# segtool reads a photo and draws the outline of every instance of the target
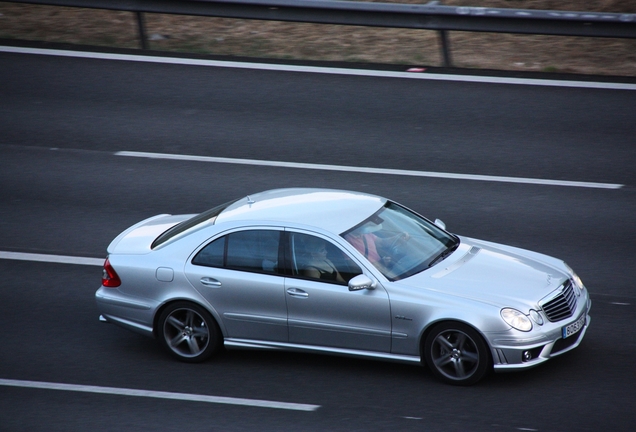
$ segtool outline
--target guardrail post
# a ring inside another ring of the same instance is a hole
[[[447,30],[439,30],[440,41],[442,54],[442,61],[444,67],[452,67],[452,62],[450,52],[450,44],[448,39]],[[436,6],[441,4],[441,0],[432,0],[427,3],[426,6]]]
[[[440,30],[439,32],[442,52],[443,60],[443,67],[452,67],[452,63],[450,51],[450,44],[448,39],[448,35],[446,30]]]
[[[136,14],[138,29],[139,36],[141,49],[146,50],[148,49],[148,44],[146,36],[145,25],[144,19],[143,12],[137,11]]]

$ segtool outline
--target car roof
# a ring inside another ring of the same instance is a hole
[[[386,203],[386,199],[378,196],[357,192],[327,189],[299,188],[288,188],[267,191],[254,194],[241,199],[229,206],[218,215],[215,225],[233,221],[245,221],[274,222],[312,226],[334,233],[339,234],[353,227],[376,212]]]

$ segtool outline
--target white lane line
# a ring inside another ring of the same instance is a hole
[[[96,266],[103,266],[104,262],[104,259],[100,259],[84,257],[68,256],[44,254],[11,252],[0,251],[0,259],[18,260],[29,261],[34,261],[52,263],[72,264]]]
[[[74,51],[6,46],[0,46],[0,52],[43,55],[95,59],[183,65],[217,67],[243,69],[315,73],[356,76],[396,78],[442,81],[525,85],[620,90],[636,90],[636,84],[622,83],[574,81],[564,80],[537,79],[460,75],[454,75],[389,71],[368,70],[275,64],[271,64],[213,60],[137,55]]]
[[[302,411],[316,411],[321,405],[315,405],[272,401],[253,399],[249,399],[192,394],[121,388],[55,383],[5,379],[0,379],[0,385],[14,387],[69,391],[88,393],[153,398],[186,401],[258,407]]]
[[[392,169],[348,166],[321,164],[302,163],[248,159],[186,155],[129,151],[119,151],[114,154],[118,156],[189,161],[249,165],[320,170],[392,175],[467,180],[544,185],[609,189],[621,189],[624,185],[620,184],[572,181],[515,177],[497,176],[463,174],[423,171]]]

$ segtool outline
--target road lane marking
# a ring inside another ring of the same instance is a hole
[[[68,391],[125,396],[141,397],[184,401],[199,402],[245,406],[300,411],[314,411],[321,407],[319,405],[281,402],[264,400],[226,397],[158,391],[141,390],[135,389],[81,385],[19,380],[5,379],[0,379],[0,385],[13,387]]]
[[[73,51],[50,49],[5,46],[0,46],[0,52],[82,58],[123,61],[199,66],[290,72],[319,73],[324,74],[375,77],[398,78],[443,81],[481,83],[494,84],[508,84],[561,87],[616,90],[636,90],[636,84],[623,83],[574,81],[566,80],[539,79],[504,77],[499,77],[406,72],[322,67],[278,64],[272,64],[185,58],[108,53]]]
[[[56,255],[48,254],[26,253],[14,252],[0,251],[0,259],[31,261],[45,262],[50,263],[75,264],[80,265],[103,266],[104,262],[104,259],[72,256]]]
[[[575,181],[499,176],[464,174],[409,170],[378,168],[320,164],[303,163],[232,158],[188,155],[127,151],[119,151],[114,154],[117,156],[188,161],[233,164],[319,170],[348,172],[408,176],[465,180],[544,185],[591,188],[606,189],[619,189],[625,186],[621,184]]]

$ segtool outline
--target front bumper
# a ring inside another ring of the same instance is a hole
[[[574,349],[579,346],[585,335],[591,321],[589,314],[591,307],[591,300],[588,298],[582,311],[572,319],[561,322],[552,326],[553,328],[535,340],[529,340],[512,344],[500,339],[494,339],[492,346],[493,367],[496,372],[510,371],[535,367],[554,357]],[[577,321],[585,313],[585,325],[575,334],[564,339],[561,332],[562,328]]]

